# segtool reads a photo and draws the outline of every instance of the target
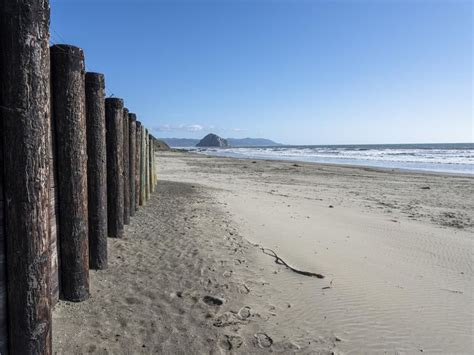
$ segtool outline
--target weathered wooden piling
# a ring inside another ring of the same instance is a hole
[[[136,115],[133,113],[129,113],[129,155],[130,173],[129,177],[130,197],[130,215],[134,217],[137,208],[136,203],[136,195],[135,197],[136,189],[136,184],[135,180],[136,172]]]
[[[141,136],[142,127],[141,122],[137,121],[136,124],[136,170],[135,175],[136,201],[136,205],[137,209],[142,204],[141,199],[141,157],[142,135]]]
[[[56,163],[59,191],[59,229],[61,272],[61,297],[70,301],[78,302],[89,298],[89,265],[88,242],[87,155],[85,89],[84,55],[82,49],[68,45],[56,45],[51,47],[51,73],[53,108],[56,148]]]
[[[108,236],[112,238],[122,238],[124,234],[124,191],[123,166],[123,100],[118,98],[105,98],[106,120],[106,133],[107,155],[107,190]]]
[[[141,153],[140,164],[140,205],[145,205],[146,203],[146,190],[145,192],[146,186],[146,156],[145,152],[146,146],[146,140],[145,136],[146,134],[145,129],[143,125],[141,125],[141,145],[140,149]]]
[[[17,0],[15,1],[1,1],[0,6],[0,108],[2,124],[1,134],[3,138],[3,179],[5,230],[7,251],[9,353],[14,354],[51,354],[50,265],[49,210],[49,176],[50,172],[48,154],[50,122],[50,86],[49,21],[50,17],[49,0]]]
[[[49,181],[50,187],[50,207],[49,211],[50,245],[50,255],[51,277],[50,285],[51,301],[51,306],[53,306],[59,301],[60,287],[60,276],[59,243],[59,191],[56,169],[56,148],[54,124],[54,119],[51,114],[50,124],[48,152],[48,157],[50,165],[50,177]]]
[[[149,165],[148,163],[149,169],[149,179],[148,177],[149,183],[149,189],[150,195],[153,191],[153,139],[150,133],[148,136],[149,145],[148,143],[149,153],[148,151],[149,157]]]
[[[0,354],[7,353],[8,348],[7,309],[7,289],[6,266],[6,246],[4,229],[5,227],[4,219],[3,180],[3,138],[0,134]],[[2,128],[1,110],[0,113],[0,131]]]
[[[89,266],[93,269],[107,269],[107,168],[106,157],[107,153],[106,146],[105,100],[105,81],[104,74],[88,72],[85,77],[87,132],[88,176],[88,205],[89,227]]]
[[[149,137],[148,130],[145,128],[144,132],[145,136],[145,147],[144,151],[145,159],[145,200],[149,200],[150,195],[149,176]]]
[[[123,176],[124,182],[124,224],[127,225],[130,223],[130,166],[129,161],[130,155],[130,148],[129,143],[130,139],[129,130],[129,110],[126,108],[124,108],[123,113],[123,162],[124,172]]]

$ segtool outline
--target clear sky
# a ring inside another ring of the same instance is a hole
[[[433,142],[473,142],[472,46],[473,28],[473,6],[471,1],[375,0],[370,1],[226,0],[215,1],[183,0],[166,1],[114,0],[52,0],[52,42],[77,45],[85,50],[87,70],[105,73],[108,93],[124,98],[126,105],[159,137],[201,137],[210,132],[226,137],[263,137],[289,144],[396,143]]]

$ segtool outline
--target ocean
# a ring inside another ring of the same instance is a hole
[[[455,144],[404,144],[370,145],[326,145],[292,146],[254,147],[208,148],[184,148],[205,155],[258,159],[290,160],[295,161],[335,164],[342,164],[386,168],[467,174],[474,174],[474,143],[457,143]]]

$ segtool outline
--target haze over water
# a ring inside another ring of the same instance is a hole
[[[457,144],[413,144],[381,145],[330,145],[296,146],[252,147],[218,148],[186,148],[200,153],[208,155],[244,158],[286,160],[321,163],[357,165],[362,166],[441,172],[468,174],[474,174],[474,143],[459,143]]]

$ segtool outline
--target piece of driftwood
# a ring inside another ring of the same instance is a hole
[[[88,205],[89,227],[89,266],[93,269],[107,269],[107,263],[107,189],[106,134],[105,111],[105,81],[104,74],[88,72],[85,77],[87,132],[88,172]]]
[[[320,279],[324,279],[324,275],[317,273],[299,270],[289,265],[272,250],[267,248],[261,247],[260,247],[263,252],[264,253],[271,256],[275,258],[275,262],[278,264],[283,265],[292,271],[298,274],[300,274],[306,276],[315,277]]]
[[[142,143],[141,130],[141,122],[137,121],[136,122],[136,157],[135,164],[136,162],[135,173],[135,189],[136,207],[137,211],[141,203],[141,147]]]
[[[130,166],[129,173],[129,178],[130,200],[130,216],[134,216],[136,211],[136,149],[136,115],[133,113],[129,113],[129,162]]]
[[[127,225],[130,223],[130,172],[129,155],[130,151],[129,142],[130,135],[129,134],[129,111],[126,107],[123,110],[123,170],[124,192],[124,224]]]
[[[50,71],[49,38],[50,9],[48,0],[18,0],[0,2],[0,107],[2,126],[0,133],[3,138],[3,170],[4,214],[6,225],[8,300],[9,354],[52,354],[51,338],[50,282],[51,278],[49,217],[50,195],[49,187],[50,169],[48,154],[50,130]]]
[[[124,234],[124,205],[123,154],[123,100],[118,98],[108,98],[105,100],[106,114],[106,133],[107,155],[107,190],[108,236],[112,238],[122,238]]]
[[[59,228],[61,271],[61,297],[66,300],[76,302],[82,301],[89,298],[88,208],[87,167],[86,111],[85,100],[85,73],[84,54],[82,49],[69,45],[53,45],[51,49],[51,73],[53,112],[55,128],[56,156],[56,163],[59,193]]]

